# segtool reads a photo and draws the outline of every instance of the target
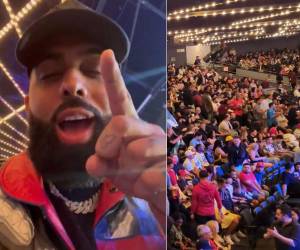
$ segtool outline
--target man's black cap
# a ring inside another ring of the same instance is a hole
[[[42,45],[51,38],[53,40],[60,35],[75,35],[83,38],[100,46],[104,49],[113,49],[116,59],[120,64],[125,61],[129,53],[129,49],[130,45],[129,40],[125,32],[116,22],[105,16],[97,13],[93,10],[82,4],[76,0],[66,0],[65,2],[58,5],[31,25],[24,33],[17,45],[16,52],[16,56],[20,63],[28,68],[32,68],[36,62],[36,55],[42,52]]]

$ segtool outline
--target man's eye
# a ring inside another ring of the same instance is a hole
[[[62,75],[62,73],[60,72],[53,72],[55,73],[51,73],[43,75],[42,75],[40,79],[43,80],[54,80],[59,79]]]
[[[93,77],[98,77],[102,74],[97,70],[94,70],[86,69],[82,71],[84,72],[83,73],[88,76]]]

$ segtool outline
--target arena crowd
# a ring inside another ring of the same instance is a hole
[[[217,53],[213,60],[214,62],[218,63],[235,65],[241,68],[245,69],[254,70],[262,72],[267,72],[277,74],[279,78],[284,76],[288,76],[292,85],[296,82],[296,77],[299,76],[298,72],[300,72],[300,53],[299,49],[272,49],[265,51],[254,51],[248,52],[244,54],[237,54],[235,49],[225,47],[224,49]]]
[[[269,84],[248,78],[239,78],[232,75],[222,75],[212,69],[197,63],[195,65],[177,67],[173,64],[168,64],[168,100],[167,104],[168,134],[168,162],[167,179],[169,208],[168,227],[168,249],[230,249],[240,244],[243,237],[253,248],[258,238],[273,239],[276,249],[300,249],[300,226],[298,225],[299,213],[298,207],[300,195],[300,122],[299,93],[297,86],[286,88],[281,84],[276,85],[276,89],[270,89]],[[256,60],[260,53],[252,55]]]

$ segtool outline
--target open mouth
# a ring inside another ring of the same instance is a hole
[[[90,112],[80,108],[74,108],[70,109],[67,109],[60,113],[57,120],[56,130],[58,137],[63,143],[68,144],[81,144],[85,143],[89,141],[93,133],[95,120],[94,114]]]

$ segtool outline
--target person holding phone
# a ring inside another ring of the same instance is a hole
[[[16,53],[17,58],[27,70],[29,79],[29,93],[24,99],[29,121],[29,146],[27,151],[13,157],[4,164],[0,172],[0,221],[0,248],[25,250],[52,249],[86,250],[125,249],[165,249],[164,231],[166,198],[166,157],[165,134],[162,128],[144,121],[139,118],[123,79],[119,66],[127,58],[129,51],[129,41],[123,29],[111,19],[92,10],[75,0],[65,0],[31,25],[24,33],[17,46]]]

